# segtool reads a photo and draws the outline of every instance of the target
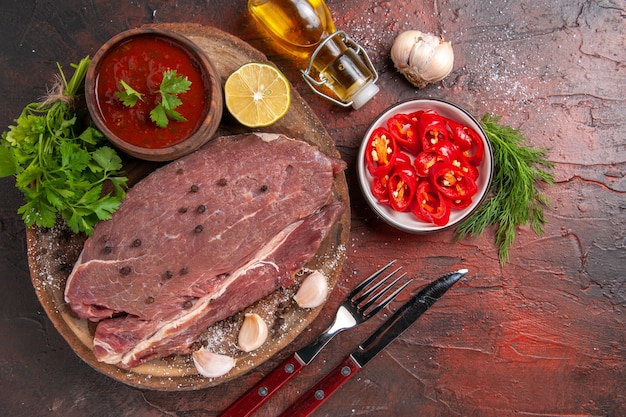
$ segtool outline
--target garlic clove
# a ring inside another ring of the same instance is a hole
[[[315,271],[304,279],[300,287],[294,297],[294,299],[298,305],[303,308],[314,308],[320,306],[326,300],[329,291],[328,280],[320,271]]]
[[[250,352],[260,347],[266,340],[268,336],[268,327],[264,320],[256,313],[251,313],[246,315],[238,336],[238,347],[245,352]]]
[[[411,83],[419,88],[425,87],[427,84],[439,81],[449,75],[453,67],[454,59],[454,55],[451,43],[444,41],[441,37],[415,30],[409,30],[398,35],[392,46],[391,53],[391,58],[395,66]]]
[[[422,34],[422,32],[415,30],[410,30],[404,32],[397,36],[392,46],[390,55],[393,62],[397,69],[401,70],[409,66],[409,60],[413,47],[417,41],[417,40]]]
[[[435,51],[439,44],[439,38],[429,34],[423,34],[417,38],[411,50],[409,58],[409,67],[413,68],[420,73],[428,69],[432,58],[435,53]]]
[[[215,353],[203,347],[192,353],[192,358],[197,371],[203,376],[209,378],[214,378],[225,375],[234,367],[236,362],[235,359],[229,356]]]
[[[434,48],[427,67],[422,69],[420,73],[421,77],[427,82],[430,83],[439,81],[449,75],[453,67],[453,50],[450,42],[443,42],[443,41]]]

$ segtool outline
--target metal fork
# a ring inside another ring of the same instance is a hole
[[[376,283],[374,281],[395,263],[395,259],[367,278],[348,294],[339,307],[333,322],[315,341],[292,354],[287,359],[224,411],[220,416],[225,417],[245,417],[249,416],[264,403],[286,383],[302,370],[304,366],[308,365],[330,340],[341,331],[355,327],[369,319],[390,303],[410,282],[408,281],[382,299],[406,273],[402,274],[389,283],[389,281],[401,268],[395,270]]]

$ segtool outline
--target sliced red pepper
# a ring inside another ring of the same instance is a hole
[[[458,200],[447,199],[447,202],[450,208],[450,209],[454,209],[458,210],[463,209],[467,207],[472,204],[472,200],[473,199],[469,198],[468,199],[464,199]]]
[[[412,164],[410,156],[403,152],[398,152],[395,162],[396,165],[407,164],[411,165]]]
[[[393,137],[386,128],[380,127],[373,131],[368,139],[367,148],[365,152],[365,156],[368,170],[373,177],[380,177],[388,173],[394,165],[398,151],[397,146]]]
[[[443,163],[447,162],[449,163],[461,157],[460,151],[456,145],[448,141],[438,143],[427,150],[422,151],[415,159],[414,164],[417,174],[422,177],[427,177],[431,168],[437,163]]]
[[[387,174],[380,177],[374,177],[372,183],[371,188],[372,194],[376,197],[377,201],[383,204],[389,204],[389,195],[387,186],[389,175]]]
[[[417,122],[417,130],[420,141],[424,150],[428,149],[440,142],[448,140],[448,132],[446,123],[446,119],[441,116],[433,110],[427,110],[422,113]]]
[[[472,145],[472,140],[469,136],[465,129],[465,126],[460,123],[447,119],[447,123],[450,129],[450,133],[449,140],[458,146],[461,151],[469,150]]]
[[[389,176],[387,186],[390,204],[393,209],[401,212],[408,211],[413,200],[417,185],[417,177],[413,167],[409,164],[402,164],[395,167]]]
[[[473,177],[465,173],[462,168],[454,166],[450,163],[437,164],[438,165],[430,171],[430,178],[435,188],[443,195],[453,200],[464,200],[473,196],[477,191],[477,185]]]
[[[459,148],[453,143],[449,141],[440,141],[431,148],[436,151],[440,156],[444,157],[448,160],[451,161],[457,158],[461,153]]]
[[[477,167],[470,163],[465,156],[459,154],[456,158],[449,162],[457,168],[461,168],[461,170],[475,180],[475,182],[479,175]]]
[[[439,156],[435,150],[424,150],[415,158],[414,165],[417,175],[421,177],[427,177],[430,170],[437,162]]]
[[[394,116],[387,121],[387,128],[394,137],[398,145],[402,148],[413,154],[417,154],[421,146],[418,138],[416,125],[412,122],[411,117],[407,114],[400,113]]]
[[[482,162],[484,155],[484,144],[479,135],[472,129],[466,126],[463,127],[465,131],[471,140],[471,145],[468,149],[463,151],[463,154],[467,159],[470,164],[477,166]]]
[[[442,226],[448,223],[450,214],[450,209],[445,198],[438,192],[429,180],[425,179],[421,179],[418,184],[415,196],[415,201],[411,209],[412,212],[420,219],[426,222],[441,226]]]
[[[414,125],[417,125],[418,122],[420,117],[421,117],[424,112],[424,110],[419,110],[415,112],[409,114],[409,117]]]

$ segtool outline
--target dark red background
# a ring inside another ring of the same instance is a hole
[[[320,318],[295,343],[253,372],[223,386],[192,392],[156,392],[131,388],[99,374],[79,360],[47,319],[30,284],[23,223],[16,213],[22,199],[11,178],[0,180],[0,414],[10,416],[214,416],[294,350],[306,343],[328,325],[339,301],[360,278],[395,257],[415,278],[412,291],[434,277],[459,267],[470,268],[467,278],[319,409],[318,416],[506,416],[626,416],[625,322],[626,230],[624,225],[626,156],[625,6],[623,1],[459,1],[327,1],[337,25],[367,49],[380,75],[380,94],[359,111],[343,110],[316,97],[302,81],[291,58],[280,53],[251,20],[244,1],[62,1],[6,0],[0,14],[2,56],[0,62],[0,125],[7,127],[27,103],[43,95],[56,71],[56,61],[65,66],[95,52],[100,45],[118,32],[150,22],[192,22],[215,26],[248,41],[271,58],[285,73],[326,126],[349,166],[348,177],[352,202],[352,229],[342,278]],[[366,205],[356,182],[355,155],[365,130],[375,116],[397,101],[418,97],[444,98],[458,103],[480,118],[486,111],[503,116],[503,122],[522,130],[532,146],[549,148],[557,185],[543,188],[554,205],[547,212],[546,232],[541,238],[520,227],[508,264],[500,266],[491,230],[478,239],[453,240],[453,231],[421,237],[398,232],[380,222]],[[410,28],[439,33],[454,44],[455,69],[443,83],[417,91],[394,70],[388,54],[395,35]],[[377,317],[372,324],[340,335],[302,374],[259,411],[258,415],[276,415],[363,340],[384,317]]]

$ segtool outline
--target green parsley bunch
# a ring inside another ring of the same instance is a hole
[[[120,205],[127,187],[127,178],[122,175],[122,162],[115,150],[102,144],[107,142],[101,132],[91,126],[84,127],[81,112],[74,110],[73,102],[83,85],[90,60],[88,56],[74,66],[75,72],[68,83],[59,65],[60,76],[57,85],[43,102],[31,103],[26,106],[19,117],[2,135],[0,142],[0,177],[15,176],[17,188],[24,192],[25,204],[17,210],[27,226],[54,227],[59,215],[65,220],[73,232],[91,234],[96,223],[110,218]],[[102,193],[105,182],[112,184],[112,191],[107,194]]]

